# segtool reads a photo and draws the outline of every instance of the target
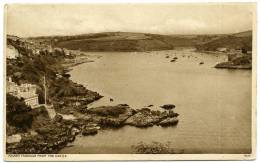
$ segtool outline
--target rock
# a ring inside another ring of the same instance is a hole
[[[75,135],[71,135],[71,126],[65,125],[63,122],[59,123],[52,122],[41,127],[37,127],[37,135],[25,134],[23,136],[20,142],[16,144],[15,148],[12,148],[15,146],[7,146],[7,153],[18,154],[39,154],[56,153],[62,148],[69,142],[73,141],[75,139]]]
[[[229,61],[227,62],[223,62],[219,63],[214,66],[216,68],[227,68],[232,67],[235,65],[231,62]]]
[[[89,109],[89,113],[95,114],[92,117],[96,123],[97,123],[101,126],[106,128],[107,127],[122,127],[120,126],[124,125],[124,121],[134,114],[135,114],[135,111],[132,109],[126,104],[118,104],[120,105],[112,106],[103,106],[95,108]]]
[[[233,62],[229,61],[228,62],[224,62],[216,64],[214,67],[216,68],[220,68],[235,69],[252,69],[252,64],[239,65],[235,65]]]
[[[127,105],[123,104],[118,104],[120,105],[112,106],[102,106],[94,108],[92,108],[88,109],[89,113],[98,114],[96,115],[105,116],[110,116],[117,117],[121,114],[123,114],[128,110],[126,109],[130,109],[131,108]]]
[[[178,123],[178,119],[175,117],[171,118],[167,118],[158,123],[158,125],[163,126],[163,127],[176,125]]]
[[[160,107],[167,110],[170,110],[175,108],[175,105],[171,104],[166,104],[162,106],[160,106]]]
[[[182,149],[176,149],[172,147],[171,146],[171,142],[163,143],[158,142],[154,141],[150,143],[148,143],[140,142],[135,145],[132,145],[132,147],[133,153],[138,154],[183,154],[184,152],[184,150]]]
[[[151,109],[146,107],[142,108],[138,111],[141,112],[151,112]]]
[[[72,135],[77,135],[80,131],[78,128],[74,127],[72,127],[71,132]]]
[[[203,62],[198,63],[201,65],[205,63]]]
[[[169,56],[164,57],[167,58],[169,58]]]
[[[160,117],[159,115],[155,115],[149,110],[151,109],[145,108],[142,109],[136,112],[136,114],[128,118],[125,122],[126,125],[130,125],[138,127],[147,127],[152,126],[160,121]]]
[[[99,122],[100,125],[105,128],[108,127],[117,128],[123,126],[123,121],[124,123],[125,119],[119,118],[112,118],[106,117],[108,118],[101,118]]]
[[[149,105],[146,107],[153,107],[155,105]]]
[[[179,114],[174,112],[173,110],[169,110],[167,116],[168,117],[178,117],[179,115]]]
[[[118,104],[121,106],[130,106],[127,104]]]
[[[114,101],[113,98],[110,98],[110,102]]]
[[[128,118],[124,123],[125,125],[129,125],[137,127],[149,127],[155,125],[159,125],[160,123],[163,125],[178,124],[174,121],[177,119],[173,119],[171,118],[176,118],[179,114],[174,112],[168,108],[172,108],[171,109],[175,107],[173,104],[169,104],[162,106],[166,108],[170,111],[162,111],[164,112],[157,110],[151,110],[148,108],[143,108],[139,110],[136,110],[137,113]]]
[[[252,69],[252,56],[248,55],[234,54],[233,54],[228,56],[228,60],[227,62],[217,63],[219,64],[215,65],[215,68],[221,68],[238,69]]]
[[[125,123],[126,125],[130,125],[138,127],[146,127],[153,126],[153,118],[152,120],[151,116],[143,115],[142,113],[138,113],[133,116],[127,119]]]
[[[231,57],[227,60],[230,60],[227,62],[217,63],[219,64],[215,65],[215,68],[221,68],[238,69],[252,69],[252,58],[249,56],[237,56],[233,57]]]
[[[86,127],[82,130],[82,134],[83,136],[94,135],[98,133],[98,129],[94,127]]]
[[[172,58],[175,60],[176,60],[179,58],[177,57]]]
[[[73,142],[75,139],[75,135],[74,137],[70,137],[68,141],[71,142]]]
[[[54,122],[61,122],[63,118],[61,115],[57,114],[56,114],[54,118]]]

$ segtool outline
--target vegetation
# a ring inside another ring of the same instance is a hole
[[[117,117],[121,114],[125,113],[126,111],[126,106],[124,105],[118,105],[116,106],[103,106],[94,108],[90,108],[89,111],[91,113],[92,113],[102,116],[110,116]]]
[[[41,37],[31,38],[32,40],[40,42],[45,42],[52,45],[57,47],[75,50],[90,51],[141,51],[164,50],[170,50],[176,47],[188,47],[195,46],[199,39],[199,42],[204,41],[216,36],[203,36],[205,35],[197,36],[192,36],[170,35],[164,35],[154,34],[140,33],[118,32],[105,32],[103,33],[89,34],[70,36]]]
[[[69,79],[70,75],[66,74],[66,70],[62,66],[62,64],[66,58],[65,54],[63,50],[54,50],[53,52],[45,51],[47,50],[40,51],[40,55],[28,55],[29,50],[25,50],[23,45],[18,41],[8,41],[19,51],[21,51],[20,49],[23,49],[22,51],[26,51],[20,57],[14,60],[7,59],[7,76],[10,76],[13,80],[15,82],[19,84],[26,83],[31,83],[37,85],[37,94],[39,94],[39,99],[41,103],[44,101],[43,84],[43,77],[46,76],[46,81],[49,99],[56,98],[60,98],[68,96],[74,96],[82,95],[88,92],[84,87],[73,82]]]
[[[252,31],[246,31],[248,32],[244,32],[231,35],[224,35],[220,37],[214,39],[205,43],[200,44],[196,45],[196,48],[199,50],[214,51],[218,49],[216,48],[221,48],[236,49],[240,49],[244,51],[244,52],[248,51],[252,51]]]
[[[44,106],[42,106],[33,109],[25,103],[23,99],[20,99],[8,93],[7,92],[6,99],[6,111],[7,127],[7,131],[8,135],[10,133],[14,134],[17,132],[25,132],[29,129],[34,128],[38,128],[45,125],[50,120],[47,111]]]
[[[210,35],[164,35],[144,33],[117,32],[106,32],[100,33],[88,34],[69,36],[53,36],[30,38],[31,40],[39,42],[43,42],[56,47],[64,48],[73,50],[92,51],[141,51],[164,50],[169,50],[173,49],[177,47],[194,47],[200,50],[215,50],[220,47],[234,48],[234,49],[238,48],[241,49],[243,48],[248,50],[252,48],[252,31],[243,32],[234,34]]]
[[[16,40],[12,40],[11,38],[7,38],[7,44],[13,46],[20,52],[20,56],[15,59],[7,59],[7,76],[12,78],[13,81],[19,85],[23,83],[29,83],[37,85],[36,92],[39,96],[39,103],[44,103],[44,84],[43,77],[46,76],[46,82],[48,97],[47,101],[55,106],[55,104],[64,101],[69,103],[72,101],[63,99],[69,97],[81,96],[85,98],[81,100],[89,103],[101,96],[98,93],[88,90],[83,86],[73,82],[69,79],[70,75],[66,73],[66,69],[62,65],[66,57],[66,56],[63,50],[59,50],[57,49],[51,52],[46,50],[41,50],[39,55],[33,54],[31,49],[28,49],[24,41]],[[7,93],[7,123],[11,126],[20,128],[24,130],[28,128],[40,126],[49,120],[46,112],[45,108],[32,109],[24,103],[24,100],[11,95]],[[61,109],[64,107],[57,106]],[[77,101],[77,98],[74,100]],[[71,105],[70,108],[71,111]]]
[[[28,128],[30,128],[32,124],[33,118],[32,114],[30,113],[31,109],[32,108],[27,105],[26,105],[23,99],[20,99],[10,94],[7,94],[6,97],[6,112],[7,122],[8,124],[19,128],[25,130]]]
[[[170,154],[183,153],[183,151],[178,151],[171,147],[171,143],[169,142],[168,142],[164,144],[159,142],[155,142],[149,143],[140,142],[136,145],[133,145],[132,148],[134,153],[139,154]]]

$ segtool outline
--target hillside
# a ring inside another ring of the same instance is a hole
[[[215,51],[218,47],[219,48],[238,49],[246,49],[247,51],[251,51],[252,49],[252,31],[246,31],[244,32],[237,33],[230,35],[225,35],[218,37],[218,38],[205,43],[200,44],[195,47],[199,50]]]
[[[213,51],[220,47],[224,47],[232,49],[239,49],[243,48],[252,49],[252,31],[246,31],[239,33],[232,34],[212,35],[165,35],[142,33],[120,32],[105,32],[101,33],[87,34],[68,36],[50,36],[42,37],[26,38],[29,40],[42,43],[51,45],[55,47],[64,48],[72,50],[93,51],[144,51],[169,50],[173,49],[177,47],[195,47],[199,50],[209,50]]]
[[[252,37],[252,31],[250,30],[246,31],[233,34],[233,36],[240,37]]]
[[[177,36],[162,35],[154,34],[135,33],[123,32],[108,32],[104,33],[88,34],[83,35],[69,36],[60,36],[46,37],[28,38],[34,40],[32,41],[44,42],[48,44],[51,44],[56,47],[65,48],[73,50],[92,51],[142,51],[163,50],[167,50],[174,49],[174,47],[180,47],[194,46],[196,43],[196,38],[190,38],[177,35]]]

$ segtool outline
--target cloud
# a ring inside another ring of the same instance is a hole
[[[190,33],[198,31],[203,31],[204,29],[208,27],[208,25],[204,22],[199,20],[188,18],[185,18],[181,19],[171,19],[167,21],[166,20],[165,26],[169,28],[168,31],[172,30],[178,33]]]
[[[213,5],[197,4],[198,5],[182,4],[177,5],[175,4],[122,4],[98,5],[99,4],[71,5],[9,5],[7,12],[7,33],[22,36],[60,35],[67,35],[98,32],[115,31],[159,33],[160,34],[178,34],[229,33],[252,29],[252,12],[254,9],[252,4],[241,4],[237,3],[236,5],[224,5],[217,4]]]

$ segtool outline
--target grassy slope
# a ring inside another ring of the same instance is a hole
[[[74,50],[91,51],[141,51],[164,50],[168,50],[173,49],[176,47],[195,47],[200,50],[215,50],[219,47],[236,48],[246,47],[250,49],[252,46],[252,31],[246,31],[244,32],[227,35],[165,35],[142,33],[118,32],[109,32],[89,34],[78,35],[70,36],[53,36],[30,38],[35,41],[39,41],[51,44],[57,47],[70,49]]]
[[[126,33],[107,33],[107,35],[87,36],[83,39],[70,40],[60,41],[56,44],[56,46],[75,50],[76,49],[80,49],[84,51],[141,51],[154,50],[173,49],[172,45],[168,43],[161,39],[156,38],[150,35],[132,33],[134,34]]]
[[[251,50],[252,48],[252,31],[245,31],[247,32],[243,32],[230,35],[224,35],[217,38],[208,42],[195,46],[200,50],[206,50],[213,51],[220,47],[223,47],[231,49],[237,49],[244,48],[248,50]]]
[[[51,43],[58,47],[70,49],[74,50],[93,51],[141,51],[162,50],[166,50],[173,49],[178,46],[194,46],[196,42],[194,38],[185,37],[177,35],[173,36],[168,35],[148,34],[140,33],[118,32],[106,32],[104,33],[90,34],[71,36],[62,36],[46,37],[30,38],[35,40],[40,41]]]
[[[252,37],[252,31],[250,30],[246,31],[233,34],[233,36],[240,37]]]

